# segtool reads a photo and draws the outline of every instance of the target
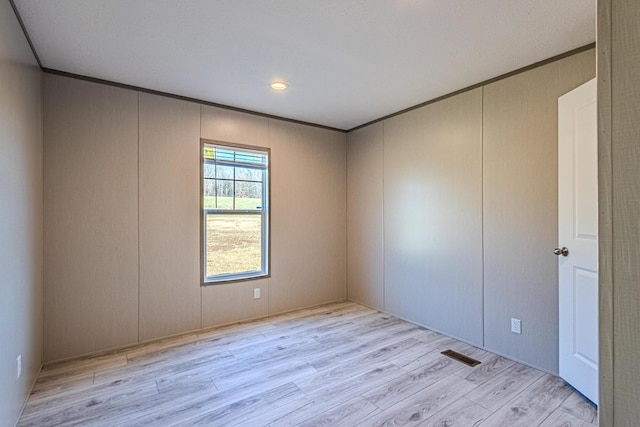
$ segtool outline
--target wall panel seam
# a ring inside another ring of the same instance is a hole
[[[386,266],[385,259],[386,255],[385,244],[385,217],[384,213],[385,199],[385,148],[386,145],[385,132],[386,119],[382,123],[382,190],[382,206],[381,210],[382,224],[382,237],[381,235],[382,243],[382,310],[387,311],[386,302]]]
[[[482,298],[481,305],[482,303],[481,314],[481,326],[482,334],[481,338],[483,347],[485,346],[485,285],[484,287],[485,279],[485,245],[484,247],[485,242],[484,237],[485,233],[484,218],[484,100],[485,84],[481,88],[481,137],[480,141],[481,145],[480,150],[480,174],[481,182],[480,189],[481,193],[480,197],[481,207],[480,211],[481,235],[481,292]]]
[[[202,172],[199,171],[198,175],[200,183],[198,183],[199,193],[199,210],[198,214],[199,218],[199,234],[198,243],[200,247],[198,252],[200,256],[198,263],[200,270],[199,275],[201,278],[198,284],[200,291],[200,329],[204,328],[203,313],[204,310],[203,305],[203,286],[199,286],[202,282],[202,274],[204,260],[203,253],[203,221],[202,217],[203,205],[203,192],[201,189],[203,184]],[[202,132],[202,119],[204,106],[199,103],[199,135],[198,146],[199,148],[197,162],[199,168],[204,169],[201,165],[203,153],[201,151],[201,141],[203,137]]]
[[[44,359],[45,345],[44,346],[45,316],[44,304],[46,300],[45,297],[45,243],[44,239],[45,221],[44,217],[46,212],[45,205],[45,179],[44,158],[45,118],[45,77],[44,73],[41,73],[40,80],[40,97],[41,115],[40,119],[41,123],[41,157],[40,161],[41,173],[41,201],[42,213],[41,217],[42,235],[41,266],[40,270],[41,302],[41,328],[40,330],[42,335],[41,340],[40,360],[41,366]]]
[[[272,191],[271,193],[273,178],[273,158],[275,157],[271,151],[272,147],[271,118],[266,120],[267,130],[267,139],[266,144],[269,148],[269,164],[268,183],[269,187],[268,192],[269,192],[268,207],[268,224],[269,228],[268,233],[268,257],[267,261],[269,268],[269,276],[266,281],[267,285],[267,316],[271,315],[271,278],[273,274],[272,268],[273,268],[271,260],[273,256],[271,243],[273,238],[272,231],[273,218]]]
[[[141,250],[140,239],[140,181],[141,177],[140,170],[140,147],[141,131],[140,108],[140,93],[138,90],[137,95],[137,252],[138,256],[137,263],[137,270],[138,274],[137,281],[138,301],[137,302],[138,308],[137,312],[138,326],[137,342],[139,343],[141,338],[141,322],[140,318],[141,308],[141,282],[140,261],[141,259],[140,254]]]

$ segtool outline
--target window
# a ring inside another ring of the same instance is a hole
[[[202,141],[202,179],[203,279],[204,283],[227,281],[267,276],[269,264],[268,260],[269,188],[269,150],[226,145],[209,141]]]

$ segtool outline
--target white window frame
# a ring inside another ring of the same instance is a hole
[[[201,282],[203,286],[222,283],[265,278],[270,276],[269,236],[270,174],[270,149],[268,148],[202,139],[200,154],[201,162],[200,173],[201,217]],[[207,215],[261,215],[261,270],[211,276],[207,276],[207,230],[206,225]],[[238,166],[243,168],[258,169],[264,170],[262,185],[262,210],[213,209],[205,209],[204,203],[205,189],[205,167],[206,163],[227,166]],[[253,163],[244,163],[240,161],[218,160],[205,159],[205,147],[224,149],[222,150],[258,154],[266,157],[266,166]]]

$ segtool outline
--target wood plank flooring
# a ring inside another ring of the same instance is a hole
[[[41,372],[19,422],[18,426],[247,426],[482,426],[596,426],[597,410],[558,378],[393,317],[351,302],[340,302],[155,342],[113,353],[45,366]],[[483,362],[475,367],[470,367],[440,354],[445,349],[452,349]]]

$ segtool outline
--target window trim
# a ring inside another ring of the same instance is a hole
[[[255,146],[224,141],[201,138],[199,155],[200,159],[200,214],[200,278],[201,286],[207,286],[240,282],[263,279],[271,277],[271,162],[272,164],[270,148],[256,145]],[[266,251],[263,263],[263,267],[266,271],[238,273],[238,274],[219,275],[220,279],[214,280],[207,280],[206,273],[205,247],[206,237],[205,219],[207,214],[204,208],[204,171],[205,159],[203,154],[205,145],[214,145],[227,147],[231,150],[241,150],[260,151],[265,153],[268,159],[266,171],[267,175],[266,186],[263,187],[267,194],[265,200],[266,208],[260,213],[257,211],[237,210],[226,212],[224,214],[250,214],[261,215],[266,221],[266,226],[262,230],[262,238],[266,240],[266,244],[261,245],[264,253]]]

